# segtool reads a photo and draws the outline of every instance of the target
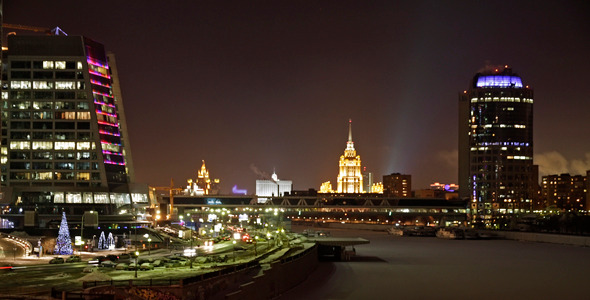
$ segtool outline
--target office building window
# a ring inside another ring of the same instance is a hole
[[[32,142],[32,149],[35,150],[49,150],[53,149],[53,142],[43,141],[36,141]]]
[[[33,81],[33,89],[53,89],[53,82],[45,81]]]
[[[11,89],[30,89],[31,87],[31,82],[29,81],[11,81]]]
[[[11,141],[10,144],[10,149],[22,150],[27,149],[27,150],[30,149],[30,142],[26,141]]]
[[[74,150],[76,146],[76,143],[74,142],[55,142],[55,150]]]

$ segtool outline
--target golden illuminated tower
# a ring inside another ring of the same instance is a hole
[[[352,138],[351,120],[349,120],[349,133],[347,145],[343,155],[340,158],[339,165],[338,186],[337,193],[363,193],[363,180],[361,170],[361,160],[359,155],[357,155]]]
[[[204,159],[202,162],[201,170],[198,171],[197,181],[196,182],[197,186],[203,190],[205,195],[208,195],[211,188],[211,181],[209,177],[209,172],[206,168]]]

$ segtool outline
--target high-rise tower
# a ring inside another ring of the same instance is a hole
[[[349,131],[347,145],[343,155],[340,157],[339,164],[339,174],[337,179],[338,185],[337,193],[363,193],[363,177],[361,171],[361,160],[359,155],[357,155],[352,138],[352,121],[349,119]]]
[[[527,212],[531,210],[535,183],[533,163],[533,90],[523,84],[521,78],[506,66],[497,68],[488,68],[475,75],[468,90],[464,91],[459,98],[459,175],[460,197],[469,200],[473,221],[483,223],[487,226],[491,226],[496,218],[506,214]]]
[[[116,208],[130,203],[147,202],[147,187],[133,186],[133,173],[121,95],[113,55],[107,55],[102,44],[81,36],[8,36],[8,49],[3,56],[2,106],[1,181],[4,194],[2,202],[17,211],[36,211],[41,214],[52,214],[66,207],[70,214],[80,214],[87,210],[94,210],[104,214],[115,214]]]

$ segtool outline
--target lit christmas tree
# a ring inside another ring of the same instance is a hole
[[[107,249],[112,250],[115,248],[115,242],[112,233],[110,232],[107,239],[106,243],[107,247]]]
[[[54,254],[61,255],[69,255],[73,254],[72,244],[69,232],[69,228],[68,226],[65,212],[62,213],[62,218],[56,243],[54,251]]]
[[[104,231],[102,231],[100,236],[99,238],[98,245],[98,249],[101,250],[107,249],[107,247],[105,237]]]

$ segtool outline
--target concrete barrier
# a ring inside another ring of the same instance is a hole
[[[580,236],[575,236],[555,234],[539,233],[524,232],[502,231],[491,231],[487,230],[482,232],[493,234],[507,239],[525,241],[550,243],[571,245],[580,246],[590,247],[590,237]]]
[[[317,245],[307,251],[304,255],[291,260],[276,261],[270,264],[270,268],[264,270],[263,274],[253,277],[252,281],[241,285],[240,290],[226,295],[225,300],[248,300],[271,299],[276,298],[285,292],[291,289],[305,280],[309,275],[318,265]]]

